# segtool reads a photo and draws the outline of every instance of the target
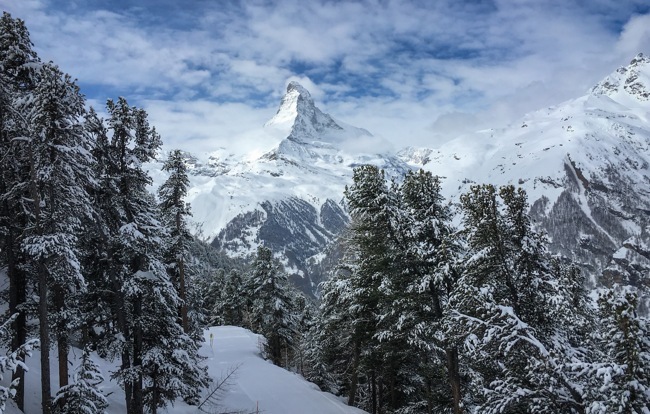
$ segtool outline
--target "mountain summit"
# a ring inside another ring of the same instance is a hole
[[[450,198],[456,198],[474,183],[513,184],[526,190],[530,201],[532,218],[549,235],[551,251],[570,258],[584,270],[593,285],[616,283],[650,287],[650,192],[647,187],[650,182],[650,58],[638,54],[627,66],[618,69],[600,82],[585,95],[526,115],[519,121],[505,128],[485,130],[459,137],[429,151],[418,149],[400,153],[402,159],[415,167],[422,167],[444,177],[443,190]],[[640,300],[646,313],[650,313],[650,295]]]
[[[639,101],[646,101],[650,100],[650,57],[644,55],[640,52],[630,63],[628,66],[618,68],[616,71],[597,84],[590,92],[595,95],[605,95],[610,97],[614,100],[620,102],[622,97],[632,97]]]
[[[385,170],[388,175],[401,176],[408,166],[394,156],[378,153],[384,145],[380,138],[374,136],[364,129],[355,127],[335,119],[318,108],[308,90],[296,82],[290,82],[275,115],[259,130],[250,133],[258,138],[254,150],[244,155],[227,154],[223,151],[212,153],[206,163],[191,154],[186,155],[191,184],[188,200],[192,206],[194,219],[203,225],[202,229],[216,247],[231,256],[246,257],[254,253],[259,245],[263,244],[277,253],[283,252],[285,269],[306,292],[313,292],[322,275],[318,269],[326,248],[343,231],[349,220],[341,202],[345,186],[351,183],[353,167],[363,164],[373,164]]]
[[[295,139],[315,138],[330,130],[343,130],[343,128],[334,121],[330,115],[324,113],[316,107],[310,92],[297,82],[292,81],[288,84],[286,92],[281,101],[280,106],[275,116],[265,124],[265,127],[270,127],[287,133]]]

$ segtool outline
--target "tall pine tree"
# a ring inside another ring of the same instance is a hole
[[[4,12],[0,20],[0,263],[6,266],[9,283],[9,315],[16,315],[12,320],[11,342],[9,346],[15,353],[27,342],[27,319],[26,304],[28,296],[28,279],[29,269],[20,247],[27,219],[22,203],[28,198],[25,183],[29,174],[29,167],[25,147],[19,139],[27,134],[18,103],[28,99],[36,81],[35,73],[40,66],[39,59],[33,50],[28,31],[23,21],[12,17],[9,13]],[[13,379],[16,383],[16,391],[15,400],[19,409],[24,409],[24,368],[19,364],[13,374]]]
[[[272,251],[267,247],[259,246],[248,281],[248,292],[250,315],[250,323],[253,331],[263,334],[267,340],[266,345],[267,354],[273,363],[280,366],[284,366],[293,344],[296,328],[296,316],[293,301],[293,296],[288,283],[288,276],[280,270],[278,264],[274,262]]]
[[[57,67],[47,64],[41,67],[31,100],[26,100],[21,108],[28,133],[23,142],[26,147],[30,169],[28,185],[30,201],[27,206],[28,216],[26,236],[22,243],[22,248],[29,260],[33,262],[38,277],[39,317],[39,335],[42,348],[41,357],[43,413],[49,413],[51,396],[49,380],[49,347],[51,315],[56,315],[55,333],[59,352],[59,383],[64,387],[68,381],[68,328],[75,325],[73,297],[85,289],[85,281],[81,272],[80,255],[77,238],[82,230],[82,219],[92,217],[89,197],[85,189],[93,183],[89,146],[80,119],[84,113],[84,100],[77,87],[68,75],[61,73]],[[50,290],[55,292],[55,312],[48,311]]]

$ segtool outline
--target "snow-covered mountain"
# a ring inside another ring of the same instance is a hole
[[[465,191],[472,183],[515,184],[527,189],[533,217],[550,235],[551,249],[574,259],[592,274],[592,283],[605,270],[605,278],[631,284],[650,286],[650,237],[650,58],[638,55],[625,67],[621,67],[594,87],[584,96],[527,115],[519,122],[503,129],[491,129],[457,138],[436,149],[410,149],[400,152],[400,157],[414,167],[421,167],[444,177],[443,189],[452,198]]]
[[[628,66],[618,69],[583,96],[527,115],[518,122],[505,128],[485,130],[454,139],[437,148],[406,148],[393,155],[359,150],[382,147],[380,140],[366,130],[345,124],[318,109],[308,91],[295,82],[289,84],[276,115],[260,129],[257,149],[246,156],[235,156],[224,149],[216,152],[203,163],[189,153],[187,158],[192,174],[189,201],[192,205],[195,220],[203,224],[203,232],[213,240],[213,245],[233,256],[247,256],[262,242],[286,257],[285,267],[309,290],[321,279],[317,269],[325,248],[347,224],[348,218],[341,205],[345,185],[351,182],[352,167],[370,162],[385,169],[388,175],[400,176],[407,168],[425,168],[443,177],[443,190],[450,199],[455,199],[473,183],[516,184],[528,191],[532,216],[549,234],[552,250],[572,258],[590,273],[592,285],[604,270],[605,277],[627,283],[650,285],[650,175],[650,59],[639,54]]]
[[[376,148],[386,146],[366,130],[349,125],[335,119],[317,108],[309,92],[298,83],[291,81],[274,117],[261,128],[256,139],[259,143],[258,150],[244,156],[237,156],[223,149],[212,154],[206,162],[201,162],[195,155],[186,154],[191,183],[188,199],[192,206],[193,219],[202,225],[203,234],[212,240],[212,244],[232,256],[247,256],[255,252],[258,245],[263,243],[286,258],[284,265],[295,281],[310,292],[321,276],[312,268],[319,263],[325,249],[347,224],[348,217],[341,205],[344,187],[351,182],[353,166],[370,163],[385,169],[389,174],[400,175],[409,167],[397,157],[389,154],[359,153],[358,147]],[[154,173],[155,181],[163,181],[163,175]]]

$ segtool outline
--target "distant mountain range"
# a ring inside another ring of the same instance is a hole
[[[215,246],[233,256],[249,256],[262,242],[285,257],[285,267],[303,289],[312,292],[322,277],[318,264],[326,257],[325,250],[347,225],[348,217],[341,203],[344,187],[351,182],[352,168],[362,164],[374,164],[384,169],[389,176],[400,176],[409,169],[423,168],[443,177],[443,193],[453,201],[473,183],[514,184],[528,190],[532,218],[549,234],[551,249],[576,261],[590,274],[592,286],[604,271],[606,282],[616,281],[650,287],[650,83],[650,59],[640,54],[625,67],[621,67],[594,87],[584,96],[529,114],[506,128],[485,130],[459,137],[437,148],[405,148],[394,154],[373,152],[380,140],[366,130],[345,124],[318,109],[308,91],[296,82],[289,84],[276,115],[266,123],[260,133],[267,138],[260,144],[260,156],[237,157],[224,150],[216,153],[203,163],[190,153],[186,156],[192,175],[190,197],[195,220],[203,223],[203,230]],[[350,143],[363,144],[367,152],[359,153]]]

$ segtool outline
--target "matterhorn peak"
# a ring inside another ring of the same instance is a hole
[[[591,89],[591,94],[596,95],[606,95],[615,100],[619,97],[627,95],[632,97],[639,101],[646,101],[650,100],[650,57],[646,56],[642,53],[640,53],[632,59],[629,65],[619,68],[614,72],[608,76]]]
[[[296,81],[290,81],[287,86],[286,95],[291,95],[296,94],[304,99],[313,103],[313,100],[309,91]]]
[[[278,110],[274,117],[265,124],[265,127],[269,127],[287,133],[289,137],[296,139],[302,139],[319,134],[329,129],[339,130],[343,129],[329,116],[316,107],[313,99],[309,91],[296,81],[291,81],[287,86],[286,92],[282,99]]]

